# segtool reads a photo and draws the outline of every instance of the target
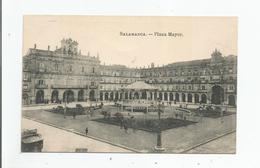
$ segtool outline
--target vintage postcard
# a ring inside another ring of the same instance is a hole
[[[196,153],[236,153],[237,70],[237,17],[198,17],[146,16],[47,16],[27,15],[23,19],[23,34],[22,101],[21,152],[70,152],[147,153],[183,153],[187,154]]]

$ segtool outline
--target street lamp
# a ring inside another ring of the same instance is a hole
[[[66,107],[67,99],[67,91],[65,91],[65,105],[64,114],[64,118],[66,118],[67,106]]]
[[[154,149],[156,150],[154,151],[161,152],[165,150],[166,149],[162,147],[162,141],[161,137],[162,139],[161,132],[161,101],[159,98],[158,103],[158,123],[157,138],[157,144]]]

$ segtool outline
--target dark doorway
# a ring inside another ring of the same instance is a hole
[[[66,100],[67,103],[75,101],[74,100],[74,95],[73,91],[69,90],[68,90],[64,92],[63,97],[63,101],[65,102]]]
[[[128,93],[126,91],[125,95],[125,99],[128,99]]]
[[[179,102],[179,94],[177,92],[175,95],[175,101],[178,102]]]
[[[58,92],[59,91],[55,90],[52,92],[52,96],[51,99],[52,103],[57,103],[59,99],[58,96]]]
[[[138,92],[135,92],[134,95],[134,99],[139,99],[139,95]]]
[[[188,94],[188,102],[192,102],[192,94]]]
[[[197,94],[196,93],[194,99],[195,97],[195,103],[199,103],[199,95]]]
[[[95,97],[95,91],[93,90],[91,90],[89,94],[89,97],[90,101],[95,101],[96,100]]]
[[[80,90],[78,93],[78,101],[84,101],[84,90]]]
[[[167,101],[168,101],[168,94],[166,93],[164,93],[164,100]]]
[[[170,93],[169,97],[171,102],[172,100],[173,102],[173,93]]]
[[[38,90],[36,93],[36,104],[43,103],[44,103],[44,91],[42,90]]]
[[[186,96],[183,92],[182,95],[182,102],[186,102]]]
[[[236,105],[235,100],[235,96],[233,95],[229,95],[228,98],[228,105],[235,106]]]
[[[106,92],[105,95],[105,100],[106,100],[110,99],[107,97],[109,97],[109,93]]]
[[[211,103],[214,104],[222,104],[222,103],[224,100],[224,89],[221,87],[217,85],[215,86],[213,86],[212,89]]]
[[[114,99],[114,95],[112,91],[110,94],[110,100],[113,100]]]
[[[143,91],[142,94],[142,99],[147,99],[147,95],[145,91]]]
[[[103,101],[103,93],[101,91],[100,96],[100,100]]]
[[[29,98],[28,94],[24,94],[22,95],[23,101],[23,105],[28,105],[29,103]]]
[[[119,98],[119,93],[117,91],[115,95],[115,100],[118,100]]]
[[[207,96],[204,94],[202,94],[201,97],[201,103],[207,103]]]
[[[159,93],[159,100],[162,100],[162,93]]]

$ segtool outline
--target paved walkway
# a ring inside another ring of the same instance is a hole
[[[76,147],[77,148],[87,148],[89,153],[90,152],[132,152],[130,151],[122,148],[109,144],[102,142],[86,137],[82,136],[66,131],[47,125],[37,122],[23,118],[22,119],[22,129],[32,129],[36,128],[38,132],[42,135],[44,139],[43,152],[75,152]]]
[[[127,134],[121,129],[117,126],[92,121],[86,116],[77,116],[76,120],[71,117],[63,118],[63,115],[56,114],[44,111],[45,110],[24,110],[23,115],[43,122],[53,124],[66,129],[73,129],[79,132],[84,133],[85,128],[88,127],[89,129],[89,135],[99,138],[112,143],[129,147],[137,150],[141,152],[153,152],[153,149],[156,144],[156,135],[157,134],[139,130],[133,134],[131,128]],[[162,139],[163,145],[168,153],[179,153],[208,140],[222,135],[231,131],[235,130],[236,124],[236,115],[231,115],[216,119],[208,118],[204,118],[198,123],[184,127],[163,131],[162,135]],[[213,150],[211,153],[215,153]],[[226,153],[224,150],[222,153]]]
[[[215,153],[219,153],[219,154],[223,153],[224,150],[226,154],[227,153],[234,154],[236,151],[235,145],[236,143],[236,133],[232,133],[227,135],[210,142],[207,143],[197,147],[191,150],[186,152],[187,153],[191,153],[189,154],[196,153],[203,153],[207,154],[208,153],[212,153],[212,149]]]

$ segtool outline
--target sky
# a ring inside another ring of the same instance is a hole
[[[192,60],[209,58],[214,49],[217,48],[224,56],[231,55],[237,55],[237,17],[188,17],[166,16],[91,16],[53,16],[47,15],[45,16],[29,15],[24,16],[23,31],[23,55],[36,44],[38,49],[47,49],[50,44],[50,50],[55,50],[56,46],[60,47],[60,41],[64,38],[71,38],[79,42],[79,48],[82,54],[87,55],[89,51],[91,56],[97,56],[97,52],[100,58],[101,64],[118,64],[125,65],[129,67],[146,67],[152,63],[156,65],[164,65],[175,62]],[[127,33],[145,33],[147,36],[120,36],[120,32]],[[168,32],[178,33],[181,36],[169,36]],[[155,32],[166,34],[166,36],[155,36]]]

